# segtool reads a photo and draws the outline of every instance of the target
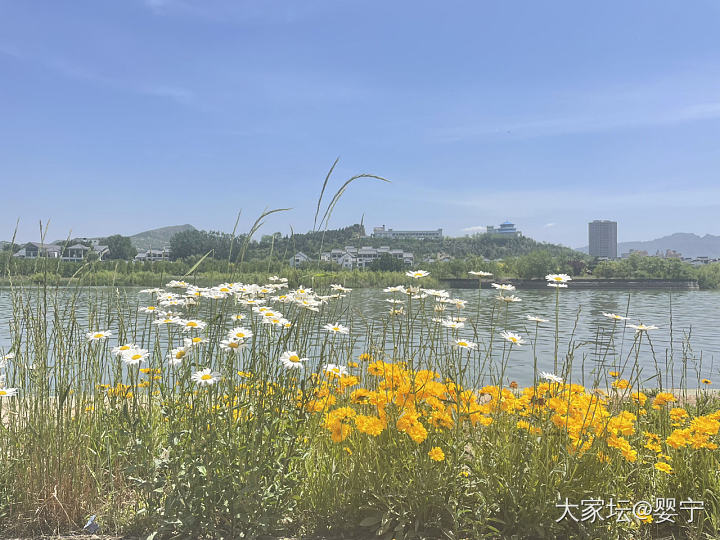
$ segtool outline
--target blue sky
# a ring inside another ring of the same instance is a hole
[[[38,221],[50,219],[50,238],[131,233],[166,225],[190,223],[199,228],[231,231],[239,210],[244,231],[264,208],[292,207],[293,211],[271,217],[263,232],[309,231],[324,175],[336,157],[341,159],[331,190],[355,173],[375,173],[391,180],[390,185],[370,180],[352,185],[336,209],[330,227],[360,222],[397,228],[441,228],[455,237],[510,218],[528,237],[577,247],[585,244],[589,219],[617,219],[619,240],[644,240],[675,232],[720,233],[720,4],[713,0],[573,2],[499,1],[396,2],[195,0],[0,0],[0,239],[9,238],[19,217],[19,239],[38,239]]]

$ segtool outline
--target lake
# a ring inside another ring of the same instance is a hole
[[[591,385],[593,369],[603,359],[606,366],[623,363],[631,354],[630,365],[634,361],[633,342],[636,334],[632,328],[623,329],[622,321],[617,327],[614,352],[606,350],[607,336],[614,323],[602,313],[608,312],[630,316],[629,324],[639,322],[659,327],[649,333],[652,351],[645,337],[637,360],[642,369],[642,380],[656,373],[656,364],[663,372],[663,386],[668,387],[682,384],[692,388],[703,378],[720,381],[714,358],[720,350],[720,311],[718,307],[719,291],[674,291],[642,290],[624,291],[572,290],[571,286],[560,291],[559,325],[560,329],[559,349],[562,358],[568,350],[571,332],[575,326],[573,341],[576,348],[573,360],[572,381]],[[489,322],[495,313],[495,355],[500,355],[504,343],[499,334],[504,329],[519,333],[527,342],[524,346],[513,348],[505,380],[516,380],[521,385],[532,384],[535,323],[527,320],[525,315],[535,315],[551,321],[540,325],[536,347],[538,370],[553,371],[555,335],[555,290],[518,290],[513,293],[523,301],[510,304],[505,322],[505,304],[497,301],[495,290],[450,290],[452,297],[468,301],[458,315],[467,317],[466,326],[459,331],[459,336],[480,342],[480,357],[490,337]],[[369,288],[353,290],[345,302],[351,313],[368,321],[380,321],[388,316],[390,294]],[[9,322],[13,317],[10,289],[0,287],[0,349],[7,349],[9,342]],[[75,311],[79,320],[86,320],[89,297],[113,295],[115,289],[107,287],[91,287],[83,290]],[[147,305],[149,296],[139,294],[141,287],[120,289],[131,305]],[[353,353],[363,353],[364,341],[359,338]],[[365,327],[353,325],[353,332],[361,338]],[[655,379],[647,379],[644,386],[655,386]],[[458,313],[449,304],[445,314]]]

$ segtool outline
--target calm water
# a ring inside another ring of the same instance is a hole
[[[628,328],[623,332],[622,323],[616,328],[615,351],[609,354],[605,345],[613,323],[601,314],[606,311],[629,316],[631,323],[642,322],[660,327],[649,334],[654,356],[645,338],[640,351],[639,362],[647,386],[655,386],[654,379],[649,379],[660,367],[664,386],[679,385],[684,372],[686,386],[695,387],[698,379],[706,377],[720,384],[720,377],[714,358],[720,350],[720,310],[718,306],[720,292],[714,291],[587,291],[574,291],[570,288],[560,291],[560,361],[567,353],[573,328],[575,349],[572,377],[575,381],[591,385],[593,371],[601,359],[608,365],[624,362],[630,355],[634,361],[634,330]],[[503,314],[496,326],[496,347],[502,346],[499,330],[507,329],[521,334],[528,343],[512,350],[506,380],[515,380],[522,385],[532,384],[534,323],[525,320],[528,313],[551,321],[540,325],[537,343],[538,369],[545,371],[553,371],[555,290],[520,290],[515,293],[523,301],[509,305],[507,324],[504,318],[504,304],[495,300],[495,290],[452,290],[452,297],[467,300],[466,308],[459,315],[469,318],[460,333],[461,337],[487,344],[490,336],[488,326],[494,310],[497,320],[499,308]],[[393,296],[378,289],[355,289],[350,298],[351,310],[370,320],[380,320],[386,317],[390,305],[384,300]],[[0,349],[6,349],[9,343],[9,321],[13,318],[10,290],[0,287]],[[87,298],[101,293],[107,295],[115,290],[108,288],[89,288],[78,301],[75,312],[80,321],[87,318]],[[148,296],[138,294],[139,288],[126,288],[121,291],[132,304],[147,304]],[[448,305],[446,315],[456,312]],[[363,343],[358,343],[357,353],[362,352]],[[501,350],[496,348],[496,358]]]

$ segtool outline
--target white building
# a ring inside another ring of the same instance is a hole
[[[94,252],[101,261],[102,257],[109,252],[109,246],[95,245],[91,248],[81,244],[76,244],[68,247],[64,247],[54,244],[45,244],[33,242],[28,242],[12,256],[19,258],[33,259],[38,258],[49,258],[60,259],[67,262],[82,262],[86,258],[88,253]]]
[[[289,261],[290,266],[292,267],[296,267],[303,263],[310,261],[310,259],[307,255],[302,252],[297,252]]]
[[[169,247],[168,249],[167,247],[160,250],[156,249],[149,249],[143,252],[139,252],[135,257],[135,261],[140,262],[150,262],[165,261],[169,261],[171,252]]]
[[[430,230],[400,230],[386,229],[384,224],[380,227],[374,227],[372,236],[375,238],[398,239],[427,239],[431,238],[436,239],[442,239],[442,229]]]
[[[364,269],[385,254],[387,254],[402,261],[406,265],[411,266],[414,262],[414,254],[400,249],[391,249],[387,246],[383,246],[376,248],[365,246],[358,248],[351,246],[347,246],[343,249],[334,249],[328,252],[321,253],[321,260],[334,262],[347,269]]]

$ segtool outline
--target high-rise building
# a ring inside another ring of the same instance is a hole
[[[617,222],[608,220],[594,220],[588,224],[589,240],[589,254],[592,256],[611,259],[617,258]]]

